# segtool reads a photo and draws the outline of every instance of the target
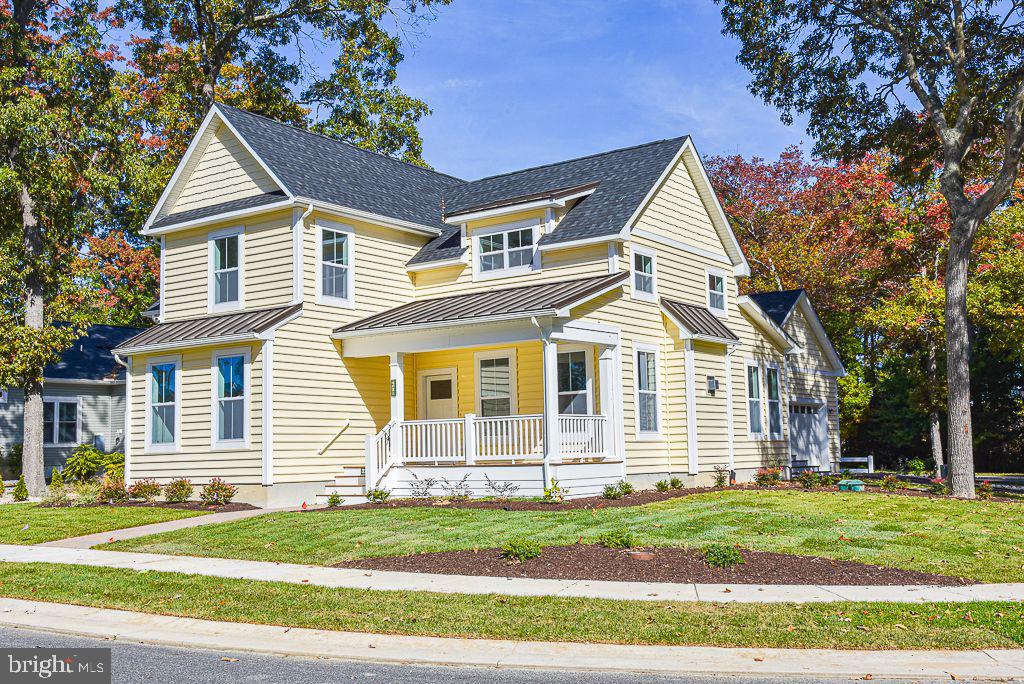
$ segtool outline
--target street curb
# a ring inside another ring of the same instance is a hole
[[[942,651],[841,651],[822,649],[767,649],[532,642],[368,634],[213,621],[62,604],[0,598],[0,626],[164,646],[283,656],[339,659],[381,663],[521,669],[707,675],[855,677],[860,678],[992,678],[1024,681],[1024,650]]]

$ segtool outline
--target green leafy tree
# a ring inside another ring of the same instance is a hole
[[[721,5],[725,32],[743,43],[738,59],[752,74],[751,91],[782,111],[783,120],[791,123],[794,111],[806,115],[819,154],[850,159],[874,149],[887,149],[900,158],[907,173],[938,168],[938,187],[946,201],[950,218],[944,279],[950,467],[952,495],[974,498],[967,285],[974,240],[980,225],[1009,195],[1019,172],[1024,141],[1024,14],[1019,3],[995,3],[984,0],[937,2],[918,0],[820,2],[816,0],[716,0]],[[982,179],[983,191],[969,192],[970,179]]]

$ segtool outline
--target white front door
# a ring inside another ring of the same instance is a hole
[[[425,374],[422,379],[421,399],[425,408],[424,415],[425,419],[451,419],[456,417],[456,396],[455,375],[452,371],[447,370]]]
[[[791,449],[793,461],[805,461],[809,465],[824,469],[829,467],[827,413],[826,407],[820,404],[807,402],[796,402],[791,404],[790,411]]]

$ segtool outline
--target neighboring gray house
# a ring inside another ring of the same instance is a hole
[[[90,443],[105,451],[123,451],[125,420],[125,388],[124,369],[115,360],[110,350],[139,333],[142,329],[95,324],[63,354],[60,361],[46,368],[44,372],[44,459],[46,473],[56,466],[61,466],[78,444]],[[21,389],[0,390],[0,450],[6,453],[9,447],[23,441],[23,393]]]

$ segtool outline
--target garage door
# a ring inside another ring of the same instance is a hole
[[[809,465],[824,469],[829,468],[828,447],[828,433],[826,409],[823,404],[808,402],[793,402],[790,407],[791,452],[793,462],[805,462]]]

